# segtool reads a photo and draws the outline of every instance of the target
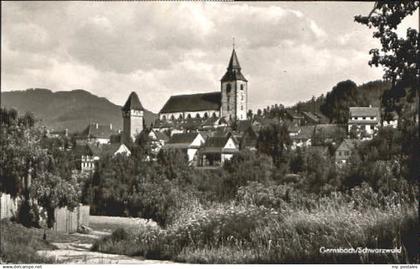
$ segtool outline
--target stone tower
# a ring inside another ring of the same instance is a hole
[[[232,53],[227,70],[221,80],[221,89],[222,93],[221,106],[221,116],[229,121],[236,120],[246,120],[247,114],[247,82],[246,78],[242,74],[240,65],[234,48]]]
[[[122,108],[123,124],[123,129],[122,142],[125,143],[129,142],[129,140],[135,141],[136,136],[141,133],[144,128],[144,119],[143,121],[144,113],[144,109],[136,93],[132,91],[128,99],[125,104]]]

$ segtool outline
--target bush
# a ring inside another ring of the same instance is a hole
[[[40,256],[35,252],[38,250],[55,249],[55,247],[41,239],[42,231],[34,228],[30,229],[25,227],[22,225],[6,220],[1,220],[0,223],[0,263],[12,263],[16,264],[23,263],[27,264],[42,263],[51,263],[55,262],[54,260],[45,258]]]

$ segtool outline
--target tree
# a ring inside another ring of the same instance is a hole
[[[276,167],[280,167],[280,165],[284,160],[284,154],[288,147],[291,143],[287,127],[284,124],[272,123],[267,126],[263,127],[260,131],[257,140],[257,149],[259,153],[265,154],[272,157],[273,162]]]
[[[53,222],[51,211],[57,206],[73,206],[78,201],[78,197],[73,193],[78,193],[79,189],[78,184],[69,178],[65,179],[57,175],[60,169],[57,169],[54,157],[47,149],[41,147],[41,139],[43,132],[34,126],[35,121],[31,115],[18,116],[17,111],[13,110],[0,109],[0,148],[0,190],[13,196],[23,198],[22,206],[19,210],[19,220],[25,225],[35,225],[34,221],[30,219],[32,214],[31,212],[37,211],[35,203],[31,203],[32,200],[37,200],[39,204],[49,210],[49,225]]]
[[[374,6],[373,10],[367,15],[361,15],[355,16],[355,21],[374,29],[373,37],[379,40],[381,44],[381,49],[375,48],[370,50],[371,59],[368,65],[377,67],[382,65],[384,72],[384,79],[391,82],[391,88],[386,94],[383,102],[388,110],[394,109],[398,112],[401,120],[401,106],[400,101],[407,102],[413,100],[416,95],[418,100],[417,117],[420,118],[420,66],[419,68],[420,56],[419,45],[420,35],[416,29],[409,28],[407,29],[405,38],[397,36],[396,30],[402,21],[408,16],[412,15],[420,6],[420,1],[404,0],[399,1],[377,1]],[[412,144],[412,151],[409,155],[409,163],[414,164],[409,166],[410,172],[415,177],[420,174],[420,166],[414,163],[420,163],[420,124],[417,124],[417,137]]]
[[[371,13],[367,16],[359,15],[354,18],[356,22],[366,25],[370,28],[376,28],[373,37],[379,39],[382,49],[371,49],[369,53],[373,56],[369,62],[369,66],[382,66],[384,70],[384,79],[391,82],[391,88],[388,98],[397,101],[405,95],[405,91],[407,88],[413,97],[416,90],[419,91],[419,44],[420,36],[416,29],[408,28],[405,39],[398,36],[396,30],[401,21],[408,16],[413,14],[420,6],[420,1],[405,0],[400,1],[377,1]]]
[[[328,92],[324,102],[320,108],[322,113],[328,117],[332,122],[337,123],[347,123],[348,119],[349,110],[348,109],[349,107],[358,105],[357,90],[357,86],[354,82],[350,80],[340,82],[333,88],[331,92]]]

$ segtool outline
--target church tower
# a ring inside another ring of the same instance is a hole
[[[125,104],[122,108],[123,124],[123,131],[122,142],[125,143],[129,142],[130,138],[134,142],[137,135],[141,133],[144,128],[144,119],[143,121],[144,113],[144,109],[136,93],[132,91],[128,99]]]
[[[242,75],[240,66],[234,47],[232,53],[227,70],[221,80],[221,87],[222,95],[221,102],[221,116],[227,120],[231,121],[234,120],[246,120],[247,114],[247,82],[246,78]]]

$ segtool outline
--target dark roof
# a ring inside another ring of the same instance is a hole
[[[155,133],[158,140],[168,141],[169,139],[169,138],[165,133],[158,131],[154,131],[154,133]]]
[[[371,117],[378,117],[379,119],[379,108],[377,107],[350,107],[349,109],[351,118],[352,117],[362,117],[366,116]]]
[[[223,77],[222,77],[221,81],[229,81],[240,80],[247,81],[245,77],[243,76],[241,72],[241,68],[237,57],[235,49],[233,49],[232,53],[227,70]]]
[[[310,139],[313,137],[315,130],[315,126],[313,125],[308,125],[306,126],[302,126],[298,128],[300,128],[298,133],[296,136],[292,136],[291,139]]]
[[[343,125],[333,124],[319,124],[315,125],[315,134],[321,134],[325,136],[333,136],[336,132],[345,131],[345,127],[341,126]]]
[[[318,123],[320,121],[319,117],[315,114],[311,112],[303,111],[302,113],[304,117],[305,117],[310,120],[314,123]]]
[[[233,153],[238,151],[238,149],[224,149],[224,147],[230,138],[234,139],[235,144],[237,144],[235,140],[231,135],[226,135],[228,136],[218,136],[208,137],[203,147],[202,152],[203,153],[222,153],[220,152],[227,153]]]
[[[102,144],[97,145],[93,144],[89,144],[88,146],[93,156],[103,157],[107,155],[112,155],[118,150],[121,145],[122,144],[106,144],[100,145]]]
[[[191,144],[197,136],[199,134],[195,132],[191,132],[189,133],[181,133],[173,134],[170,139],[168,143],[169,144]]]
[[[139,98],[135,92],[131,92],[131,93],[125,104],[122,108],[122,111],[138,110],[144,110],[144,109],[139,99]]]
[[[165,113],[182,112],[186,111],[190,112],[208,110],[219,110],[221,105],[221,92],[211,92],[207,93],[203,93],[186,95],[181,95],[171,96],[159,113]]]
[[[95,123],[91,123],[83,132],[83,134],[89,138],[102,138],[109,139],[111,135],[117,134],[117,131],[113,130],[111,126],[112,125],[106,124],[106,125]]]
[[[205,148],[223,148],[226,144],[229,138],[228,136],[216,136],[214,137],[208,137],[208,138],[204,145]]]
[[[291,109],[287,109],[286,112],[291,118],[296,119],[301,119],[304,117],[301,115],[296,111]]]

